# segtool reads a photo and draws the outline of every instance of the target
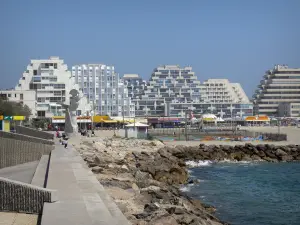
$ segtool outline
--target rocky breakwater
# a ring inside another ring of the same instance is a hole
[[[173,156],[185,161],[191,160],[195,161],[202,160],[209,160],[220,161],[224,160],[239,161],[260,161],[275,162],[284,161],[282,162],[299,161],[300,159],[300,146],[294,145],[288,145],[282,146],[278,145],[266,144],[253,145],[248,143],[249,144],[232,146],[226,145],[207,145],[201,144],[198,146],[193,147],[181,146],[177,146],[174,148],[170,148],[164,149]]]
[[[188,183],[188,175],[186,165],[184,160],[187,158],[183,153],[183,148],[169,148],[159,141],[150,141],[129,139],[113,138],[94,141],[85,141],[75,147],[80,153],[91,169],[96,175],[98,179],[112,197],[126,217],[135,225],[198,225],[202,224],[209,225],[218,225],[225,224],[218,220],[213,214],[215,209],[202,203],[198,200],[189,198],[180,192],[178,185]]]

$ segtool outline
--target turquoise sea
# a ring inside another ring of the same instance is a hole
[[[200,179],[200,183],[195,185],[191,185],[181,188],[191,196],[200,199],[204,202],[217,207],[216,216],[222,220],[234,225],[300,225],[300,163],[231,163],[227,162],[221,163],[199,162],[197,168],[190,169],[190,175],[194,178]]]

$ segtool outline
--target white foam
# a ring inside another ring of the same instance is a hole
[[[180,188],[180,191],[185,192],[189,192],[190,190],[190,186],[184,186]]]
[[[199,160],[198,162],[192,161],[187,161],[186,164],[187,166],[192,167],[199,167],[206,166],[210,166],[213,162],[209,160]]]

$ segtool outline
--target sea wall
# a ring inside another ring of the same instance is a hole
[[[50,145],[54,145],[54,141],[44,139],[36,137],[26,135],[22,134],[13,133],[2,131],[0,131],[0,137],[13,139],[18,140],[31,142],[45,144]]]
[[[49,155],[52,150],[53,150],[53,146],[51,145],[47,145],[39,143],[35,143],[26,141],[16,140],[8,138],[4,138],[0,137],[0,169],[3,168],[13,166],[24,163],[35,161],[40,159],[42,155]]]
[[[300,161],[300,146],[296,145],[283,145],[261,144],[255,145],[248,143],[244,145],[237,145],[233,146],[225,145],[209,145],[201,144],[198,146],[176,146],[175,148],[165,147],[164,150],[171,154],[171,155],[183,160],[214,160],[218,161],[225,160],[248,161],[255,160],[259,160],[271,162],[286,161]]]
[[[16,126],[16,133],[40,138],[45,139],[52,139],[50,140],[54,139],[54,134],[47,132],[41,131],[34,129],[22,126]]]
[[[42,188],[32,185],[16,181],[0,177],[0,211],[19,212],[38,214],[42,212],[44,202],[52,202],[57,201],[56,191],[48,189]]]

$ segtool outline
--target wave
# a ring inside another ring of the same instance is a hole
[[[187,161],[186,164],[187,166],[191,167],[195,167],[210,166],[213,162],[214,161],[206,160],[199,160],[198,162],[196,161]]]
[[[190,192],[191,187],[195,185],[193,184],[186,184],[188,185],[181,186],[179,190],[182,192]]]

